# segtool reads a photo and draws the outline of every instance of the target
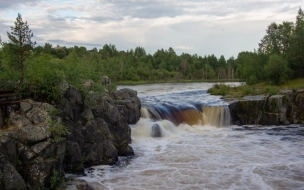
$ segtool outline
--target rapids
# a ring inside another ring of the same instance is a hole
[[[221,100],[219,96],[212,96],[207,93],[207,89],[211,87],[212,83],[188,83],[186,84],[161,84],[130,86],[119,86],[119,88],[131,88],[138,91],[138,95],[142,103],[142,117],[137,124],[131,126],[133,143],[131,145],[135,152],[135,156],[130,158],[120,158],[118,164],[113,166],[97,166],[86,169],[87,177],[78,177],[84,179],[100,189],[202,189],[304,189],[304,127],[299,125],[285,126],[231,126],[229,109],[226,103]]]

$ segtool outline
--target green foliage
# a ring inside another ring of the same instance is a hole
[[[56,118],[58,116],[62,113],[62,110],[54,108],[53,110],[52,108],[51,112],[50,110],[48,114],[49,114],[52,119]]]
[[[228,85],[222,84],[215,84],[213,87],[208,90],[208,93],[215,95],[220,95],[224,96],[228,94],[229,94],[230,88],[232,88]]]
[[[264,54],[260,54],[252,52],[241,52],[236,60],[237,66],[236,75],[240,78],[246,81],[247,84],[254,84],[264,79],[264,66],[267,62],[268,57]]]
[[[279,90],[277,88],[273,87],[267,87],[266,89],[266,93],[269,95],[274,95],[279,94]]]
[[[258,51],[250,52],[240,52],[237,58],[232,57],[226,60],[224,56],[216,57],[214,54],[205,56],[191,55],[185,52],[178,56],[171,47],[167,49],[159,49],[153,54],[148,54],[143,47],[138,47],[125,51],[121,51],[117,50],[116,46],[111,44],[106,44],[99,50],[96,48],[89,50],[81,46],[76,46],[68,48],[59,46],[55,47],[48,43],[43,46],[38,46],[32,51],[34,43],[30,41],[25,52],[25,58],[21,67],[16,53],[20,52],[12,41],[2,44],[2,49],[0,53],[0,78],[2,84],[16,86],[16,81],[21,81],[20,77],[24,75],[25,89],[32,92],[33,97],[41,97],[49,101],[59,99],[62,94],[62,89],[59,88],[59,84],[64,82],[71,84],[81,90],[86,97],[90,91],[96,91],[99,93],[103,93],[105,89],[111,91],[116,88],[109,86],[104,86],[100,85],[100,76],[109,76],[114,83],[119,82],[138,83],[143,81],[149,83],[155,82],[200,81],[215,80],[218,82],[227,79],[232,80],[238,78],[251,85],[267,80],[275,84],[279,84],[287,80],[287,74],[296,77],[304,77],[304,44],[304,15],[302,9],[299,9],[297,18],[295,24],[286,21],[281,24],[272,23],[267,27],[266,34],[260,42]],[[15,24],[25,26],[25,30],[28,30],[28,39],[32,38],[32,34],[28,27],[26,22],[23,22],[19,14]],[[83,85],[89,80],[93,80],[93,84],[88,87]],[[286,61],[293,74],[285,67]],[[221,89],[221,94],[226,94],[225,90]],[[273,73],[279,73],[284,72],[279,76]],[[274,58],[276,54],[282,58]]]
[[[291,37],[290,38],[290,45],[289,49],[288,54],[289,67],[294,71],[294,76],[297,77],[304,77],[304,28],[304,14],[301,8],[300,8],[297,15],[296,20],[295,28]]]
[[[222,95],[224,96],[229,95],[230,97],[239,98],[249,95],[257,95],[264,94],[271,95],[280,94],[280,92],[277,87],[267,86],[261,87],[263,86],[253,85],[246,85],[248,84],[237,86],[238,87],[222,84],[215,84],[213,87],[208,90],[209,93],[213,95]]]
[[[239,92],[238,92],[241,97],[249,95],[256,95],[258,94],[256,88],[251,87],[253,86],[247,85],[242,85],[237,88]]]
[[[70,132],[69,132],[67,127],[61,124],[57,123],[57,121],[52,119],[50,119],[49,122],[50,127],[50,131],[55,141],[55,142],[59,142],[63,140],[64,140],[66,135],[70,134]]]
[[[284,82],[288,79],[288,74],[290,71],[289,67],[288,69],[288,64],[286,60],[282,57],[278,55],[271,55],[268,63],[265,67],[265,75],[267,80],[276,85],[278,85]]]
[[[57,188],[58,187],[62,184],[60,183],[64,183],[63,182],[62,176],[61,178],[58,172],[54,170],[53,173],[53,175],[50,180],[50,186],[49,190],[56,190]]]
[[[255,75],[251,75],[247,81],[248,86],[249,85],[252,85],[258,83],[258,80],[256,76]]]
[[[8,54],[10,54],[10,60],[6,63],[10,66],[19,71],[19,76],[20,82],[22,85],[24,78],[24,72],[25,68],[24,63],[28,58],[32,56],[32,52],[31,51],[35,45],[37,43],[30,40],[33,36],[33,32],[29,29],[28,23],[23,21],[21,16],[18,12],[18,16],[16,19],[15,26],[10,28],[13,31],[7,33],[9,41],[7,45],[8,50]]]

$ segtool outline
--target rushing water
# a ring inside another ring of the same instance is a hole
[[[101,189],[207,189],[304,189],[304,127],[299,125],[285,126],[247,126],[239,127],[230,125],[230,117],[227,105],[217,96],[212,96],[207,93],[207,89],[211,87],[213,83],[193,83],[189,84],[163,84],[128,86],[120,86],[119,88],[129,87],[137,91],[142,103],[142,117],[137,124],[131,126],[133,142],[132,146],[135,152],[135,156],[131,158],[121,158],[118,164],[114,166],[98,166],[86,169],[87,177],[82,178]]]

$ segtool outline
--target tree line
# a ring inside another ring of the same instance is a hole
[[[96,48],[89,50],[82,46],[66,47],[54,46],[48,42],[43,46],[36,46],[36,42],[32,42],[33,32],[29,29],[29,25],[23,21],[19,13],[14,24],[11,28],[11,32],[7,32],[8,38],[8,42],[1,42],[0,61],[0,85],[11,84],[35,84],[39,90],[39,92],[52,93],[54,86],[63,81],[79,86],[89,79],[96,82],[104,75],[109,76],[114,82],[127,81],[147,81],[145,82],[162,81],[199,80],[240,79],[245,81],[249,84],[254,84],[263,81],[268,81],[274,84],[279,84],[289,79],[304,77],[304,14],[300,7],[295,23],[284,21],[282,24],[272,23],[267,27],[265,35],[259,44],[259,48],[253,52],[240,52],[236,58],[232,57],[226,59],[222,54],[219,58],[213,55],[200,56],[196,54],[192,55],[187,53],[177,55],[173,48],[163,49],[159,49],[153,54],[148,54],[143,47],[137,47],[134,49],[123,51],[117,50],[116,46],[112,44],[106,44],[99,50]]]

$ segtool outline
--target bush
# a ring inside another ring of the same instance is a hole
[[[231,87],[229,85],[221,84],[215,84],[212,88],[208,89],[208,93],[212,94],[213,95],[220,95],[224,96],[228,94],[229,94]]]
[[[249,85],[252,85],[258,83],[258,80],[256,76],[255,75],[251,75],[247,81],[248,86]]]

